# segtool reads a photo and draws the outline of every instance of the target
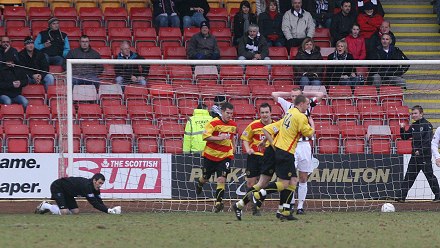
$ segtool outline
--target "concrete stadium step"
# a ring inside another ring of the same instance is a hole
[[[419,33],[437,33],[439,29],[439,25],[438,24],[426,23],[409,23],[411,24],[403,23],[399,23],[395,24],[393,22],[391,25],[391,30],[395,33],[414,33],[412,32]]]
[[[439,38],[440,41],[440,33],[436,32],[432,33],[433,32],[393,32],[396,37],[396,38],[407,37],[432,37]]]
[[[411,65],[410,70],[435,70],[439,72],[440,72],[440,64],[428,64],[426,65]]]
[[[418,90],[428,92],[433,91],[431,92],[436,92],[440,93],[440,84],[433,84],[427,83],[429,84],[415,83],[410,82],[412,81],[407,80],[406,83],[406,88],[409,90]]]
[[[400,14],[409,13],[428,14],[432,14],[433,12],[433,6],[428,3],[426,4],[419,4],[415,5],[407,4],[398,4],[394,5],[384,4],[382,4],[387,17],[390,14]]]
[[[440,49],[440,42],[401,42],[397,41],[396,44],[396,46],[400,48],[406,55],[407,51],[416,51],[414,50],[421,51],[427,51],[425,52],[432,51],[439,51]]]
[[[413,13],[409,14],[386,14],[385,17],[386,19],[390,20],[392,24],[395,23],[421,23],[419,22],[428,23],[436,23],[436,18],[437,18],[436,14],[427,14],[421,13],[423,14],[416,13]]]
[[[405,1],[399,0],[384,0],[380,2],[384,5],[430,5],[431,0],[409,0]]]
[[[404,50],[405,55],[410,59],[413,60],[423,60],[438,59],[440,54],[440,51],[406,51]]]

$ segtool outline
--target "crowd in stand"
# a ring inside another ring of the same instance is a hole
[[[237,60],[269,60],[269,46],[285,47],[289,50],[294,47],[298,49],[296,60],[322,60],[320,49],[313,40],[316,28],[329,28],[333,45],[336,50],[328,56],[328,60],[361,60],[365,59],[388,60],[408,59],[395,45],[396,39],[390,29],[391,25],[389,21],[383,19],[384,13],[380,0],[292,0],[290,6],[285,3],[291,1],[267,0],[256,0],[256,13],[252,12],[251,4],[245,0],[240,3],[240,9],[233,18],[232,26],[233,32],[232,42],[237,48]],[[48,28],[38,34],[36,38],[26,37],[24,41],[25,47],[21,52],[10,46],[9,37],[2,37],[0,54],[2,62],[0,76],[3,80],[0,86],[0,104],[20,103],[25,109],[28,103],[21,93],[21,89],[28,84],[43,84],[46,88],[54,83],[54,77],[49,72],[49,65],[65,65],[65,58],[82,59],[101,59],[100,54],[90,47],[90,39],[85,35],[80,37],[80,47],[71,50],[67,34],[61,31],[58,18],[54,17],[48,21]],[[200,31],[189,40],[186,46],[188,59],[220,59],[220,51],[216,38],[210,32],[210,25],[207,15],[210,10],[207,0],[152,0],[155,27],[199,27]],[[131,84],[147,85],[148,66],[118,65],[115,69],[116,75],[115,82],[122,85]],[[403,66],[382,67],[371,70],[370,79],[375,85],[380,85],[386,80],[402,86],[406,83],[401,77],[409,67]],[[357,73],[355,68],[348,66],[341,68],[329,66],[327,72],[330,83],[354,85],[363,84],[363,78]],[[321,85],[325,79],[323,69],[315,66],[297,66],[295,80],[301,85]],[[85,65],[74,68],[74,84],[99,84],[99,75],[104,71],[102,65]],[[120,46],[120,52],[116,59],[144,59],[132,50],[130,42],[123,42]]]

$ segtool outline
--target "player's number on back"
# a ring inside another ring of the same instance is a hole
[[[292,115],[289,113],[284,117],[283,125],[287,130],[290,126],[291,120]]]

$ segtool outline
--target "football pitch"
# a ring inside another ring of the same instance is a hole
[[[436,212],[401,212],[391,213],[369,212],[309,212],[297,221],[282,222],[275,218],[273,212],[265,212],[259,217],[252,216],[249,212],[245,212],[242,221],[237,221],[232,212],[215,213],[201,212],[172,212],[158,213],[151,212],[147,213],[131,213],[118,216],[98,213],[69,216],[63,216],[24,214],[0,214],[0,247],[122,247],[126,248],[133,247],[440,247],[440,214]]]

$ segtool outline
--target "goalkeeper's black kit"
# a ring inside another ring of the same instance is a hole
[[[407,193],[414,183],[417,176],[421,169],[424,173],[433,192],[436,200],[440,199],[440,193],[439,184],[437,179],[433,172],[431,159],[432,155],[431,150],[431,143],[433,136],[433,128],[431,123],[424,118],[422,118],[414,122],[406,132],[404,128],[400,128],[401,138],[405,140],[412,138],[412,155],[408,167],[407,172],[401,186],[402,188],[402,198],[406,199]]]
[[[56,199],[63,196],[67,200],[73,200],[74,202],[74,197],[85,197],[90,204],[95,208],[103,212],[108,213],[108,208],[104,204],[100,196],[100,190],[95,190],[92,179],[89,179],[81,177],[67,177],[55,180],[51,185],[51,189],[52,199]]]

